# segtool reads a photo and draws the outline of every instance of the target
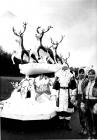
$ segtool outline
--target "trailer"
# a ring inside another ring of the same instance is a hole
[[[29,63],[27,64],[21,64],[19,65],[20,71],[20,73],[24,74],[26,76],[18,83],[19,84],[14,86],[16,86],[12,92],[10,97],[8,99],[0,101],[0,117],[4,118],[8,118],[13,119],[25,121],[30,120],[48,120],[56,116],[57,108],[56,104],[57,96],[57,91],[53,89],[53,84],[52,85],[50,82],[50,86],[45,86],[48,85],[51,80],[53,83],[54,77],[51,77],[51,78],[47,76],[48,74],[57,72],[58,70],[62,68],[62,65],[58,64],[51,64]],[[38,91],[35,88],[35,81],[38,86],[38,87],[42,87],[41,89],[39,88]],[[41,75],[46,75],[44,79],[40,80],[39,79]],[[39,75],[34,78],[32,77],[35,75]],[[48,87],[49,91],[45,90],[46,87],[47,89]]]

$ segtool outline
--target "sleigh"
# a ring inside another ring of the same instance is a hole
[[[1,101],[0,104],[0,117],[13,119],[20,120],[47,120],[52,118],[56,116],[57,107],[56,104],[56,97],[55,99],[56,92],[52,87],[51,85],[50,90],[50,94],[48,94],[45,92],[39,95],[39,97],[36,95],[40,94],[36,92],[33,85],[33,80],[34,78],[30,77],[32,78],[25,79],[27,78],[22,79],[22,80],[18,85],[12,92],[10,97],[6,100]],[[19,65],[20,70],[20,74],[21,73],[28,76],[28,77],[32,75],[38,74],[40,75],[44,73],[48,74],[53,73],[54,73],[59,70],[62,66],[63,65],[47,64],[43,64],[29,63],[27,64],[23,64]],[[28,88],[28,86],[30,90],[30,94],[29,96]],[[36,98],[36,97],[38,97],[37,101]],[[24,92],[26,92],[26,94],[23,93]],[[21,94],[21,92],[22,93],[22,97]],[[45,81],[44,82],[45,84]]]

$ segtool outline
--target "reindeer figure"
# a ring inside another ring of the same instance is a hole
[[[36,30],[37,32],[37,34],[35,35],[37,39],[38,41],[39,39],[40,44],[37,50],[38,56],[39,57],[40,57],[39,52],[40,48],[41,49],[45,51],[46,50],[42,43],[43,38],[44,34],[50,30],[50,29],[54,27],[50,26],[48,26],[47,30],[43,29],[42,29],[40,33],[39,29],[42,27],[38,26]]]
[[[13,64],[19,64],[20,62],[19,60],[20,60],[20,57],[18,56],[18,54],[16,50],[13,51],[11,55],[11,59]],[[17,56],[17,57],[16,56]],[[16,58],[16,59],[15,59]]]
[[[68,57],[64,58],[63,57],[61,54],[60,57],[61,58],[63,63],[65,63],[68,67],[69,69],[69,65],[67,61],[70,56],[70,52],[68,52]]]
[[[59,62],[57,60],[59,59],[60,61],[60,58],[57,52],[58,47],[59,45],[62,41],[64,37],[65,36],[61,36],[61,40],[58,42],[59,41],[54,42],[51,37],[51,41],[52,45],[51,47],[52,47],[54,51],[54,55],[55,63]]]
[[[33,61],[31,62],[38,63],[38,60],[35,54],[33,53],[31,53],[31,56],[30,61],[32,58]]]
[[[47,63],[52,64],[56,63],[55,62],[54,58],[54,54],[51,48],[51,45],[50,47],[46,47],[47,53],[48,55],[46,61],[47,59]]]
[[[27,23],[25,23],[27,22],[23,23],[23,26],[24,30],[22,32],[21,29],[19,33],[17,33],[14,28],[14,26],[12,29],[14,34],[19,37],[20,40],[18,41],[19,40],[15,40],[20,44],[21,48],[21,63],[23,63],[23,58],[25,53],[27,55],[28,59],[30,59],[29,54],[29,53],[24,47],[23,41],[25,41],[23,39],[24,33],[26,29]]]

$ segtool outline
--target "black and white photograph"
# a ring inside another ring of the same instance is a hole
[[[76,139],[97,140],[97,57],[97,0],[0,0],[0,74],[0,140],[26,140],[55,139]]]

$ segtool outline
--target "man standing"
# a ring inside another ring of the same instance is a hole
[[[84,93],[87,107],[86,111],[87,125],[88,130],[89,140],[93,138],[94,137],[93,135],[97,134],[97,80],[96,73],[94,69],[90,69],[88,72],[88,78],[89,80],[87,85],[85,86],[83,83],[83,87],[85,88],[82,88]]]
[[[85,107],[84,98],[82,90],[82,85],[84,82],[85,80],[86,82],[85,75],[85,71],[82,67],[81,70],[80,68],[78,73],[77,88],[77,106],[79,114],[79,117],[81,128],[80,134],[82,135],[86,135],[87,134],[86,123],[85,111]]]
[[[72,130],[70,124],[71,115],[74,110],[74,108],[72,107],[69,108],[70,102],[69,98],[70,96],[70,91],[68,90],[72,89],[70,90],[75,90],[76,87],[75,86],[75,82],[71,83],[74,84],[74,86],[72,86],[68,83],[70,83],[70,79],[74,76],[73,75],[70,71],[70,69],[65,66],[63,66],[62,69],[61,69],[55,74],[55,78],[56,77],[60,84],[59,100],[59,106],[57,112],[58,110],[58,114],[60,121],[60,123],[63,123],[61,124],[64,128],[65,126],[65,129],[70,131]],[[74,88],[71,88],[72,87]]]

